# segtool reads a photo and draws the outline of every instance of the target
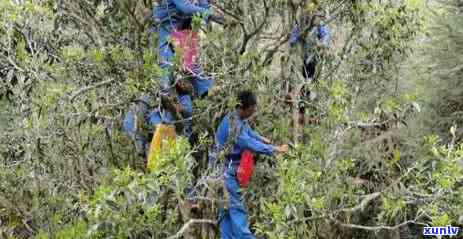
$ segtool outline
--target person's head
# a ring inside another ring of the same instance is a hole
[[[178,27],[179,30],[191,30],[192,28],[192,19],[193,18],[190,17],[182,19]]]
[[[166,94],[161,94],[161,108],[168,111],[169,112],[175,115],[177,112],[178,114],[178,105],[173,98]]]
[[[246,119],[250,117],[256,112],[257,106],[257,100],[256,96],[252,91],[246,90],[245,91],[241,91],[238,95],[238,103],[237,107],[240,111],[240,116],[242,119]]]
[[[193,92],[193,87],[191,83],[184,79],[179,79],[175,86],[176,90],[179,95],[183,95],[192,94]]]

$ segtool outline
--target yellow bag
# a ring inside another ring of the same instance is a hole
[[[147,162],[147,168],[149,172],[155,170],[158,165],[156,165],[156,162],[162,152],[173,143],[175,143],[176,137],[175,126],[171,125],[162,124],[158,124],[155,130],[150,146]]]

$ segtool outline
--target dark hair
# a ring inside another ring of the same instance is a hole
[[[191,17],[187,17],[189,18],[181,19],[180,24],[179,23],[178,29],[183,30],[191,30],[192,28],[192,19]]]
[[[244,90],[244,91],[239,92],[238,97],[238,103],[237,107],[238,107],[245,110],[246,109],[247,109],[250,107],[257,105],[257,100],[256,96],[252,91],[248,90]]]

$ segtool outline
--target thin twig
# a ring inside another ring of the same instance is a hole
[[[206,219],[191,219],[185,224],[184,224],[182,228],[174,235],[167,238],[168,239],[174,239],[181,238],[186,231],[190,227],[194,224],[209,224],[216,225],[218,221]]]
[[[86,92],[87,91],[103,86],[111,83],[115,81],[115,79],[111,78],[113,79],[110,79],[103,81],[91,86],[85,87],[79,90],[73,94],[71,96],[71,102],[78,96]]]
[[[366,226],[362,225],[350,224],[343,223],[331,217],[330,220],[334,222],[336,224],[340,226],[354,229],[358,229],[370,231],[390,230],[396,230],[401,227],[410,224],[416,224],[425,226],[429,226],[426,224],[417,222],[414,220],[409,220],[402,223],[398,224],[394,226],[382,226],[384,225],[378,226]]]

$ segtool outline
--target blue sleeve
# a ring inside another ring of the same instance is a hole
[[[294,46],[299,40],[300,36],[300,29],[298,25],[296,24],[293,28],[292,32],[291,33],[289,41],[290,45],[290,46]]]
[[[257,132],[253,130],[250,128],[249,129],[248,134],[252,137],[258,140],[262,140],[262,139],[261,135]]]
[[[201,13],[207,11],[207,9],[203,7],[197,6],[188,0],[172,0],[178,10],[185,14],[190,14],[192,15],[197,13]]]
[[[324,25],[320,27],[320,39],[324,46],[325,45],[327,48],[330,44],[331,38],[331,34],[330,30],[326,25],[325,27]]]
[[[199,0],[199,4],[198,4],[199,6],[204,8],[209,9],[210,7],[208,0]]]
[[[238,135],[237,143],[239,147],[246,149],[248,149],[255,153],[262,154],[270,156],[274,154],[273,153],[276,147],[273,145],[263,143],[261,140],[256,139],[249,134],[247,130],[242,130],[239,136]]]

